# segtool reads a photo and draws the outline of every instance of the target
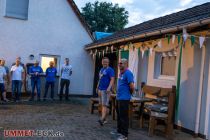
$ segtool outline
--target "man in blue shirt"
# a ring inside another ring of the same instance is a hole
[[[40,101],[40,97],[41,91],[40,87],[41,85],[40,77],[43,72],[42,68],[39,66],[39,62],[37,61],[35,61],[34,66],[31,67],[29,71],[29,73],[31,76],[31,82],[32,92],[30,101],[33,101],[34,99],[34,93],[36,87],[37,90],[37,100]]]
[[[120,74],[118,80],[117,95],[116,100],[117,98],[116,112],[117,110],[117,131],[120,135],[121,134],[118,138],[118,140],[126,140],[128,136],[128,132],[129,120],[128,116],[129,112],[129,103],[131,98],[132,92],[133,94],[135,89],[134,86],[134,78],[132,73],[128,68],[128,63],[127,59],[121,59],[119,63]]]
[[[50,61],[50,68],[49,66],[46,70],[46,82],[45,87],[44,102],[46,99],[47,95],[49,86],[51,86],[51,99],[54,100],[54,84],[56,80],[57,69],[54,67],[54,62],[52,61]]]
[[[114,83],[114,76],[115,78],[114,70],[110,67],[109,66],[109,59],[106,57],[105,56],[102,60],[103,69],[102,67],[99,73],[99,80],[98,85],[96,90],[97,90],[99,97],[99,106],[103,108],[100,109],[102,109],[101,113],[102,115],[99,121],[100,125],[103,126],[104,122],[105,124],[107,113],[108,113],[109,101],[110,96],[112,87],[113,87]]]

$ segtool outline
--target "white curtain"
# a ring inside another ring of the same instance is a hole
[[[136,88],[137,86],[137,82],[138,68],[138,49],[131,47],[129,49],[129,68],[132,72],[134,76],[134,82]]]

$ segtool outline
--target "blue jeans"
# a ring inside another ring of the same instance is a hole
[[[12,80],[12,95],[15,100],[19,100],[20,99],[21,91],[22,81],[20,80]]]
[[[30,98],[34,98],[34,93],[36,87],[37,92],[37,96],[39,100],[40,99],[41,89],[41,83],[40,79],[33,79],[32,77],[31,81],[32,91],[32,97]]]
[[[46,99],[49,87],[50,85],[51,87],[51,99],[54,99],[54,83],[56,82],[50,82],[46,81],[45,88],[44,100],[45,99]]]

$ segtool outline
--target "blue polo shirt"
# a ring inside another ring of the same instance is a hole
[[[126,70],[122,73],[120,74],[118,79],[117,96],[117,100],[129,100],[131,99],[131,95],[130,88],[129,84],[134,82],[134,77],[131,71],[127,69],[128,70]]]
[[[57,70],[55,67],[50,68],[49,66],[46,70],[46,81],[49,82],[55,82],[56,78]]]
[[[31,74],[31,78],[32,80],[36,80],[40,79],[40,75],[32,75],[36,73],[36,72],[40,74],[41,73],[43,73],[43,71],[41,67],[39,66],[33,66],[31,67],[30,68],[29,73]]]
[[[110,83],[112,77],[116,77],[115,76],[114,70],[110,67],[106,67],[108,68],[101,68],[100,72],[99,73],[99,84],[98,89],[101,90],[107,90],[108,87]]]

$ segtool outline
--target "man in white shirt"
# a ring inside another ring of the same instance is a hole
[[[20,64],[20,60],[18,59],[16,59],[16,61],[15,65],[12,66],[11,70],[12,86],[12,94],[15,101],[20,101],[21,88],[23,79],[24,79],[24,69]]]
[[[7,73],[6,75],[6,70],[5,69],[2,65],[2,61],[1,60],[0,71],[0,91],[3,96],[3,100],[6,101],[5,97],[4,93],[5,95],[5,91],[4,78],[5,80]]]
[[[70,82],[70,78],[72,74],[72,67],[69,63],[69,58],[65,58],[65,63],[62,67],[61,70],[61,74],[60,89],[60,101],[62,101],[62,98],[64,86],[65,86],[65,99],[68,100],[69,88]]]

